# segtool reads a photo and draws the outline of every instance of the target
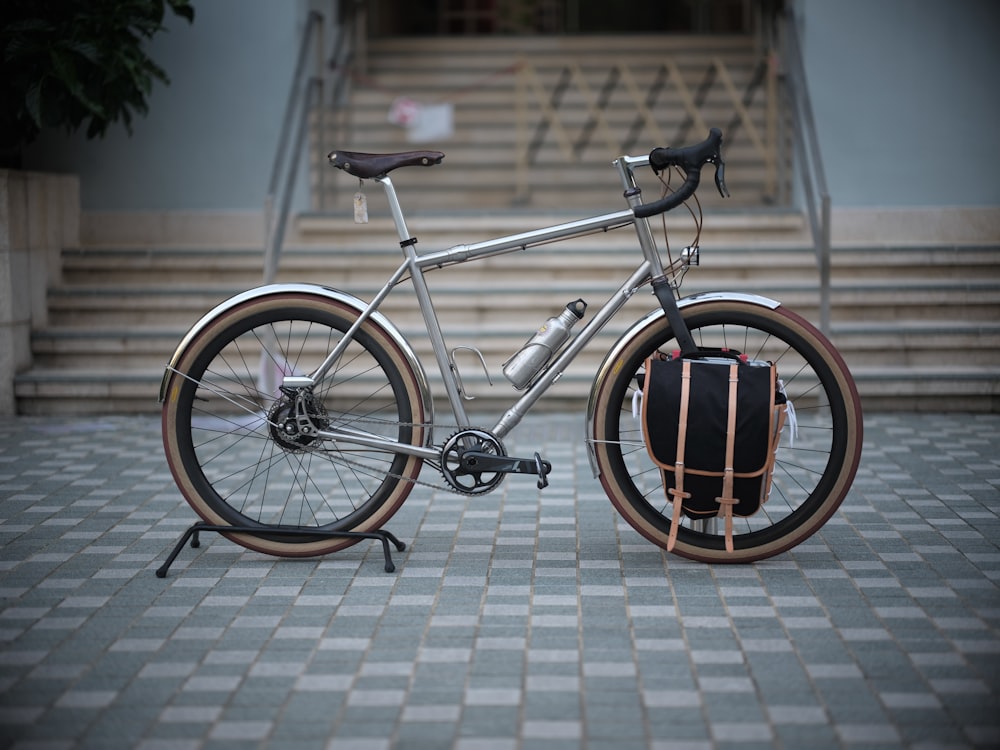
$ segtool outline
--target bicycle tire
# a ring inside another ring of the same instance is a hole
[[[682,309],[684,317],[699,347],[727,347],[775,363],[798,419],[798,439],[786,427],[778,450],[770,499],[750,518],[734,518],[734,552],[726,552],[724,533],[701,521],[682,520],[673,552],[685,558],[710,563],[746,563],[771,557],[795,547],[820,529],[839,507],[849,490],[860,462],[863,428],[860,400],[852,377],[840,354],[819,331],[799,315],[780,306],[773,309],[743,300],[722,299],[696,303]],[[657,317],[639,331],[620,350],[595,389],[592,411],[594,456],[605,492],[620,514],[641,535],[666,550],[671,523],[671,507],[663,491],[660,470],[649,458],[630,405],[637,377],[647,356],[658,350],[668,353],[678,347],[665,317]]]
[[[284,375],[311,374],[357,319],[356,309],[321,296],[289,292],[249,300],[219,315],[193,338],[178,362],[167,389],[162,412],[162,432],[166,456],[177,486],[196,513],[209,524],[252,528],[253,532],[223,535],[248,549],[276,556],[297,557],[328,554],[356,543],[359,539],[308,534],[292,535],[273,532],[279,529],[318,531],[370,531],[380,528],[406,500],[423,462],[414,456],[286,436],[276,427],[288,414],[275,387]],[[330,427],[351,427],[419,446],[424,438],[424,408],[419,381],[391,335],[370,319],[361,326],[347,350],[314,393],[310,414]],[[261,391],[266,379],[272,382],[269,392]]]

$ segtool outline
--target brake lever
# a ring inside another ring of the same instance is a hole
[[[720,195],[725,198],[731,197],[726,185],[724,176],[725,162],[719,157],[715,163],[715,182]]]

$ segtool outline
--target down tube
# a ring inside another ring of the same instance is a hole
[[[601,308],[596,315],[579,333],[545,371],[542,375],[506,413],[502,416],[493,429],[493,434],[502,439],[514,428],[548,389],[561,376],[565,369],[579,353],[625,304],[634,294],[637,288],[650,277],[650,264],[648,260],[643,262]]]

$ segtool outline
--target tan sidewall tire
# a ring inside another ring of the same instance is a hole
[[[307,307],[340,317],[347,326],[357,318],[357,311],[350,307],[322,297],[298,293],[284,293],[249,301],[226,312],[203,329],[189,345],[175,368],[184,374],[206,346],[235,322],[247,316],[295,307]],[[166,457],[177,486],[188,503],[206,523],[225,526],[231,524],[215,512],[199,493],[184,467],[176,431],[179,394],[186,379],[176,373],[168,384],[162,411],[162,433]],[[410,406],[410,423],[415,425],[412,444],[421,445],[424,438],[424,404],[419,382],[406,357],[386,331],[370,320],[362,327],[388,355],[401,374]],[[234,542],[249,549],[271,555],[290,557],[304,557],[331,553],[357,543],[358,538],[327,538],[301,543],[262,538],[256,535],[232,533],[224,535]],[[410,456],[400,473],[402,477],[382,504],[360,523],[346,530],[355,531],[371,531],[381,528],[399,508],[410,493],[422,465],[422,459]]]
[[[695,304],[683,309],[685,318],[720,311],[732,311],[734,315],[751,313],[779,324],[803,339],[820,352],[832,371],[836,388],[844,395],[847,442],[843,465],[825,498],[810,518],[792,533],[765,544],[746,549],[737,549],[732,553],[695,546],[678,539],[672,552],[689,559],[713,563],[746,563],[770,557],[792,548],[817,531],[835,512],[845,497],[853,481],[860,459],[862,443],[862,415],[855,385],[841,356],[812,325],[796,314],[781,307],[771,309],[750,303],[730,300],[720,300]],[[600,480],[612,504],[629,524],[644,537],[665,550],[667,545],[667,533],[652,525],[636,508],[616,481],[608,453],[607,422],[609,415],[609,398],[619,371],[634,354],[663,339],[664,332],[670,328],[664,317],[652,322],[635,336],[622,351],[618,360],[605,369],[606,377],[598,386],[595,402],[593,432],[595,457],[600,474]]]

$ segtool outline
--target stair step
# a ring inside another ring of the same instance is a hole
[[[919,278],[890,281],[864,277],[835,285],[833,338],[857,378],[865,403],[873,408],[949,408],[994,409],[1000,406],[996,393],[1000,379],[1000,285],[988,273],[980,280]],[[36,367],[17,378],[16,393],[23,410],[149,411],[155,409],[155,393],[166,361],[188,327],[213,305],[241,290],[241,285],[192,283],[199,275],[199,263],[192,263],[186,283],[118,285],[77,283],[51,292],[51,328],[35,336]],[[608,297],[607,281],[559,276],[562,265],[545,255],[548,268],[535,269],[527,284],[522,280],[489,278],[482,284],[442,283],[446,276],[431,274],[432,291],[449,346],[477,345],[484,351],[492,378],[504,389],[489,389],[476,361],[459,359],[469,391],[499,403],[511,393],[500,373],[501,363],[522,344],[539,323],[565,301],[582,294],[596,305]],[[552,393],[562,404],[582,403],[599,360],[627,323],[656,306],[649,296],[639,293],[629,303],[626,310],[580,356]],[[433,383],[439,380],[411,293],[396,293],[386,301],[384,311],[394,320],[424,360]],[[771,280],[767,293],[814,320],[819,297],[814,280]],[[738,289],[741,279],[711,275],[720,287]],[[698,290],[699,269],[693,269],[684,288],[688,294]],[[184,262],[198,259],[195,252],[180,252]],[[862,253],[857,260],[867,263],[878,252]],[[778,250],[775,255],[798,258],[800,253]],[[311,249],[299,256],[305,270]],[[375,290],[351,288],[363,296]],[[124,256],[128,254],[117,251],[100,257]],[[159,282],[163,270],[150,274]],[[759,282],[745,288],[760,291]],[[92,371],[96,361],[104,370]],[[242,255],[232,251],[229,261]]]
[[[974,323],[966,322],[947,327],[936,324],[921,326],[912,323],[902,326],[888,326],[839,324],[833,328],[831,338],[848,363],[863,362],[866,367],[904,366],[935,368],[952,361],[975,367],[1000,367],[1000,324],[986,322]],[[86,369],[96,362],[122,369],[158,369],[165,364],[187,330],[180,326],[175,328],[78,329],[69,327],[53,328],[39,334],[33,340],[35,366],[44,369]],[[473,346],[481,351],[494,377],[498,377],[501,364],[519,348],[533,331],[526,320],[522,331],[507,324],[502,327],[488,321],[481,327],[454,324],[444,330],[448,347]],[[593,372],[603,355],[623,331],[626,322],[610,326],[596,336],[572,367]],[[400,331],[428,366],[433,368],[433,352],[422,327],[401,325]]]
[[[65,284],[121,286],[188,278],[195,273],[201,282],[226,283],[247,287],[261,282],[263,259],[261,250],[212,250],[186,248],[145,251],[122,249],[70,251],[63,254]],[[832,254],[833,273],[841,286],[849,279],[860,279],[859,284],[874,273],[891,275],[893,279],[926,280],[929,267],[933,269],[935,279],[947,279],[958,282],[972,274],[982,284],[1000,280],[1000,263],[994,248],[940,249],[885,249],[862,251],[835,250]],[[579,276],[595,275],[602,279],[608,271],[630,269],[638,259],[636,248],[590,237],[540,252],[513,253],[475,263],[465,269],[444,272],[447,277],[476,278],[488,273],[492,280],[507,274],[521,280],[527,268],[534,274],[563,274],[570,265]],[[278,280],[327,280],[346,289],[356,284],[375,288],[401,261],[400,251],[384,241],[373,247],[360,247],[360,241],[350,237],[350,245],[334,241],[333,246],[288,247],[282,258]],[[690,270],[688,281],[709,276],[713,279],[807,277],[815,273],[815,259],[811,250],[797,246],[753,248],[702,244],[702,267]]]
[[[1000,305],[1000,281],[906,279],[895,283],[879,281],[852,281],[843,285],[833,284],[830,297],[837,303],[839,312],[850,313],[848,307],[911,306],[918,310],[923,306],[929,319],[948,305]],[[589,301],[603,300],[616,290],[605,281],[566,279],[558,275],[533,277],[528,283],[498,282],[495,276],[485,274],[453,284],[442,283],[432,276],[429,286],[437,307],[449,308],[519,307],[542,299],[583,297]],[[206,300],[224,300],[242,291],[239,285],[169,286],[78,286],[51,290],[51,310],[129,311],[177,310],[203,307]],[[819,296],[816,285],[803,280],[775,281],[764,286],[748,285],[739,277],[700,279],[692,271],[685,280],[683,290],[686,295],[715,290],[749,291],[785,301],[789,297]],[[407,292],[400,291],[389,297],[384,305],[412,307],[414,302]],[[380,287],[353,285],[348,292],[364,300],[371,297]]]
[[[163,372],[162,368],[142,371],[94,370],[72,372],[36,368],[15,378],[15,393],[22,414],[90,414],[149,413],[158,409],[158,391]],[[894,410],[938,411],[943,410],[1000,411],[1000,367],[965,367],[943,366],[937,369],[897,367],[853,367],[852,371],[867,411]],[[593,373],[566,372],[539,406],[551,403],[557,408],[581,408],[589,392]],[[516,399],[517,393],[505,380],[496,380],[491,388],[483,377],[470,372],[464,379],[469,392],[476,396],[475,407],[494,410],[508,406]],[[437,379],[436,374],[428,371],[433,387]]]
[[[312,133],[318,143],[312,165],[314,190],[324,208],[336,206],[342,192],[354,193],[350,179],[332,176],[322,157],[328,150],[395,151],[413,148],[406,130],[387,121],[391,104],[402,95],[424,104],[447,102],[453,106],[453,133],[429,146],[447,153],[443,167],[432,170],[400,170],[398,184],[405,207],[412,208],[456,207],[482,209],[523,205],[555,209],[571,206],[606,206],[620,200],[618,180],[608,163],[623,152],[644,153],[655,147],[698,141],[707,134],[695,130],[688,117],[689,104],[696,99],[700,120],[726,128],[727,177],[732,195],[729,206],[765,206],[766,167],[750,133],[768,133],[762,88],[742,103],[750,123],[728,128],[734,113],[733,102],[714,66],[722,61],[732,86],[743,96],[764,62],[751,36],[701,37],[681,41],[637,34],[625,37],[592,37],[498,38],[468,45],[437,37],[407,41],[373,40],[368,49],[366,74],[352,80],[350,105],[341,118],[315,116]],[[529,195],[518,190],[517,150],[538,133],[541,137],[529,168]],[[558,122],[538,130],[550,107],[558,111]],[[573,70],[572,82],[553,97],[566,70]],[[711,206],[728,205],[705,191],[702,200]],[[644,106],[650,111],[655,127],[636,116]],[[660,75],[667,64],[673,65],[681,80]],[[595,104],[601,98],[599,127],[592,120]],[[629,78],[610,79],[624,68]]]
[[[369,51],[371,63],[396,55],[409,56],[415,53],[431,56],[436,54],[447,55],[461,54],[472,65],[476,59],[498,54],[509,54],[512,48],[529,55],[554,56],[573,54],[605,54],[615,56],[643,49],[657,54],[711,55],[750,49],[753,43],[746,35],[718,34],[699,36],[690,35],[632,34],[625,36],[620,35],[500,36],[477,36],[473,37],[451,36],[435,37],[431,45],[424,37],[386,37],[370,40]]]

